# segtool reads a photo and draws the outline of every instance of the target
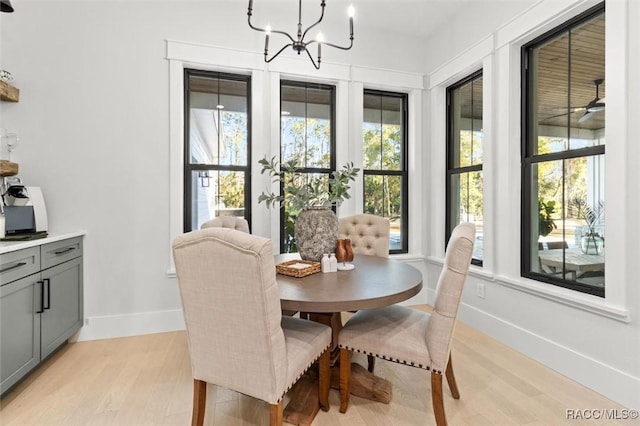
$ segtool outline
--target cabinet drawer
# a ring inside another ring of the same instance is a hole
[[[42,245],[41,248],[41,261],[43,270],[67,261],[82,256],[82,239],[78,237]]]
[[[40,249],[38,246],[7,253],[0,255],[0,286],[38,272],[40,269]]]

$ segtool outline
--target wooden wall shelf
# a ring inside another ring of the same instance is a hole
[[[18,174],[19,166],[17,163],[15,163],[5,160],[0,160],[0,177],[8,176],[12,176]]]
[[[19,102],[19,90],[15,87],[4,81],[0,81],[0,100],[4,101],[13,102]]]

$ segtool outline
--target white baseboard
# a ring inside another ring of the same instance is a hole
[[[171,310],[167,311],[148,312],[132,314],[92,317],[85,318],[85,324],[76,336],[74,340],[83,341],[130,336],[184,330],[185,326],[182,310]]]
[[[611,366],[577,352],[556,342],[551,341],[542,336],[533,333],[523,328],[468,305],[461,304],[458,319],[462,322],[486,334],[548,367],[618,403],[630,409],[638,409],[640,405],[640,378],[630,375]],[[566,407],[570,408],[597,408],[595,407]]]

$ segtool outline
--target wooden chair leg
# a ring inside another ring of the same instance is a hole
[[[458,389],[453,370],[452,363],[451,355],[450,353],[448,362],[445,373],[450,390],[454,399],[460,399],[459,389]]]
[[[194,379],[193,398],[192,422],[192,426],[201,426],[204,424],[204,420],[206,405],[206,382],[200,380]]]
[[[350,362],[351,352],[347,349],[341,347],[340,354],[340,392],[341,396],[340,411],[341,413],[345,413],[348,407],[350,390],[351,360]]]
[[[372,373],[373,373],[375,365],[376,358],[372,355],[368,355],[368,371]]]
[[[283,412],[284,408],[283,399],[277,404],[270,404],[270,426],[283,426]]]
[[[432,397],[432,401],[434,413],[435,418],[437,426],[446,426],[447,424],[444,407],[443,397],[442,382],[442,374],[432,372],[431,375]]]
[[[330,354],[329,349],[325,351],[321,356],[319,362],[319,399],[320,407],[324,412],[329,411],[329,393],[331,382]]]

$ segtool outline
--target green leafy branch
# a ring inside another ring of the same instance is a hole
[[[353,162],[345,164],[340,170],[332,172],[328,179],[326,177],[314,176],[299,171],[298,163],[291,161],[279,163],[275,156],[270,159],[262,158],[259,163],[262,167],[261,174],[268,173],[272,183],[284,184],[284,195],[278,194],[266,190],[260,194],[258,201],[266,204],[267,208],[285,206],[290,215],[295,216],[300,212],[308,208],[320,206],[329,207],[341,204],[345,199],[349,199],[350,182],[354,180],[361,169],[354,167]]]

